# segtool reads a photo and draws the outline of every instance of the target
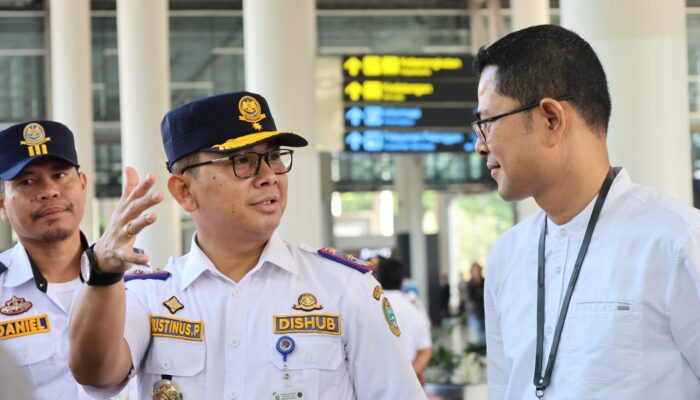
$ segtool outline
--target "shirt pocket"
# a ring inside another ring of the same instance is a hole
[[[57,370],[56,360],[54,356],[56,343],[56,339],[49,333],[42,333],[4,340],[2,343],[3,347],[12,357],[16,362],[19,367],[23,370],[33,387],[42,385],[56,378]]]
[[[580,385],[593,384],[597,386],[617,385],[637,380],[643,353],[643,335],[641,310],[638,304],[627,301],[580,301],[571,305],[566,319],[559,350],[561,357],[557,356],[557,366],[565,370],[571,380]]]
[[[343,363],[344,359],[343,345],[340,337],[335,337],[307,334],[288,335],[293,338],[295,345],[294,351],[287,356],[286,368],[291,384],[301,386],[305,391],[305,400],[318,400],[322,382],[325,387],[340,384],[347,373]],[[284,384],[282,376],[285,372],[285,363],[281,354],[276,350],[276,346],[271,346],[269,357],[274,370],[271,385],[278,388]],[[281,336],[274,336],[275,343]]]
[[[171,338],[163,338],[155,337],[146,358],[144,367],[146,374],[153,375],[151,385],[162,378],[163,374],[172,376],[172,381],[178,384],[186,398],[199,393],[203,385],[204,369],[206,357],[206,351],[204,342],[194,342]]]

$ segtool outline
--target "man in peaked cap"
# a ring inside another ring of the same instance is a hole
[[[208,97],[179,107],[166,114],[161,127],[169,171],[168,189],[184,210],[191,214],[197,229],[188,254],[170,261],[167,276],[129,281],[125,292],[122,282],[85,288],[71,323],[71,367],[78,381],[91,387],[93,394],[106,396],[121,387],[131,375],[137,374],[142,398],[257,399],[426,399],[399,341],[400,330],[390,305],[376,280],[368,273],[372,266],[329,249],[317,250],[283,241],[275,232],[287,204],[287,174],[292,166],[293,150],[282,146],[299,147],[308,144],[300,135],[277,130],[266,100],[258,94],[243,92]],[[145,256],[129,252],[134,236],[156,219],[145,211],[163,197],[158,193],[148,194],[154,180],[150,175],[141,183],[133,170],[127,168],[127,186],[108,229],[95,246],[92,269],[111,274],[124,272],[130,263],[145,263]]]
[[[80,171],[72,133],[65,125],[51,121],[32,121],[11,126],[0,133],[0,218],[11,225],[19,240],[16,245],[0,254],[0,344],[15,360],[31,384],[37,398],[75,399],[88,397],[75,381],[68,367],[68,317],[73,301],[82,284],[80,273],[81,254],[89,245],[79,227],[84,211],[87,180],[86,175]]]

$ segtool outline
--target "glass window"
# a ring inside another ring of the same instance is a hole
[[[318,19],[318,33],[319,53],[324,54],[344,54],[349,52],[418,54],[425,53],[465,52],[469,50],[468,19],[466,12],[449,15],[404,15],[368,16],[363,14],[353,15],[321,15]]]
[[[121,143],[96,143],[94,148],[95,156],[95,184],[97,197],[119,197],[121,194],[122,165],[121,167]]]
[[[177,106],[195,99],[218,93],[241,90],[245,87],[243,52],[243,35],[242,16],[214,17],[178,17],[170,18],[170,41],[172,104]]]
[[[30,119],[44,118],[46,113],[45,80],[45,53],[43,17],[0,17],[0,122],[15,122]]]
[[[92,17],[92,47],[93,111],[95,121],[120,121],[118,54],[116,20],[115,16],[107,17]]]

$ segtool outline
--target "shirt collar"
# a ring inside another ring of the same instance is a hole
[[[33,275],[29,259],[25,249],[19,241],[11,250],[7,266],[8,269],[6,273],[7,277],[4,284],[5,287],[16,287],[25,283],[28,281],[33,280]]]
[[[290,250],[282,239],[275,232],[269,240],[264,249],[257,264],[247,275],[252,275],[267,264],[276,266],[294,274],[298,274],[298,265]],[[222,275],[209,258],[198,245],[196,239],[196,232],[192,238],[190,250],[182,272],[182,277],[179,290],[183,290],[198,278],[203,272],[208,271],[215,275]]]
[[[616,174],[611,187],[605,200],[601,213],[605,211],[615,200],[632,186],[631,179],[626,169],[619,167],[613,167],[613,172]],[[586,229],[598,195],[596,195],[579,214],[566,223],[559,225],[555,224],[552,220],[548,218],[548,223],[551,223],[553,227],[560,230],[564,229],[574,231]]]

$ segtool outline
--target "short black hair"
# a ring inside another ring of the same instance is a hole
[[[177,175],[181,175],[183,170],[189,166],[198,163],[200,159],[199,152],[193,152],[183,157],[172,163],[171,168],[171,173]],[[192,175],[196,178],[198,174],[196,167],[190,170]]]
[[[611,110],[611,101],[606,76],[601,63],[591,45],[574,32],[555,25],[539,25],[530,27],[508,34],[491,45],[479,49],[473,64],[474,70],[479,76],[487,66],[497,66],[496,89],[498,93],[515,99],[523,105],[539,101],[544,97],[573,96],[571,103],[588,125],[592,128],[607,131]]]
[[[402,263],[395,259],[381,259],[375,270],[375,276],[384,289],[389,290],[400,290],[402,286],[404,276]]]

